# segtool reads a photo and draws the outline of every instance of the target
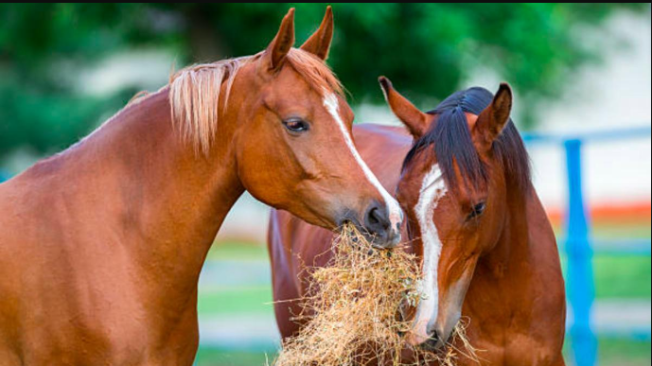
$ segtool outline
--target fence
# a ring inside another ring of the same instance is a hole
[[[583,192],[582,171],[582,148],[584,144],[627,139],[650,138],[652,130],[650,127],[595,132],[572,136],[545,134],[524,134],[523,138],[528,145],[542,144],[564,146],[566,161],[568,197],[566,217],[564,249],[568,258],[567,287],[568,299],[573,318],[570,328],[569,338],[576,366],[594,366],[597,362],[597,339],[591,323],[591,315],[594,299],[594,281],[592,259],[594,251],[604,251],[613,254],[629,254],[650,256],[650,240],[634,240],[622,239],[617,241],[593,241],[590,236],[590,221]],[[650,339],[649,328],[645,334],[636,336]]]

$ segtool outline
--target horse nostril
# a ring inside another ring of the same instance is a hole
[[[380,216],[379,209],[377,208],[373,208],[369,213],[369,223],[373,225],[376,225],[380,223],[382,219]]]
[[[367,209],[364,219],[364,225],[366,230],[371,234],[383,239],[387,236],[389,230],[390,222],[388,214],[386,208],[375,202]]]
[[[392,221],[387,206],[376,201],[373,201],[371,205],[365,210],[363,218],[363,227],[365,231],[365,235],[371,240],[376,247],[388,249],[394,248],[399,242],[401,237],[399,229],[394,230],[392,227]]]

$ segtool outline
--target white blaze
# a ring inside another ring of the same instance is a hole
[[[338,125],[346,143],[352,154],[364,173],[365,177],[379,192],[385,201],[390,220],[391,230],[398,230],[403,218],[400,206],[396,200],[387,192],[367,165],[363,160],[356,149],[351,137],[347,130],[339,112],[339,102],[337,96],[332,93],[327,93],[323,101],[324,105]]]
[[[421,289],[424,298],[419,303],[411,333],[408,337],[409,342],[414,345],[421,344],[429,338],[428,329],[428,324],[437,317],[438,305],[438,268],[442,247],[442,243],[438,235],[437,229],[433,220],[433,215],[439,201],[447,192],[446,185],[439,167],[436,163],[425,176],[421,186],[419,199],[414,209],[420,227],[423,246],[423,277]]]

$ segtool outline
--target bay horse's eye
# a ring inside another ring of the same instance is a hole
[[[299,133],[307,131],[309,128],[309,124],[303,120],[298,118],[290,118],[292,119],[285,120],[283,121],[283,125],[291,132],[295,133]]]
[[[479,217],[484,211],[486,207],[486,206],[485,202],[482,202],[477,204],[473,207],[473,211],[469,214],[468,219],[471,219]]]

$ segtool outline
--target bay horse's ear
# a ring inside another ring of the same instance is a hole
[[[294,21],[294,15],[295,9],[291,8],[285,16],[275,37],[264,52],[263,57],[263,62],[266,69],[270,71],[275,71],[279,69],[288,53],[293,45],[295,40]]]
[[[511,88],[506,82],[501,84],[490,105],[481,112],[473,129],[473,140],[479,152],[486,152],[491,150],[494,140],[498,138],[510,119],[513,97]]]
[[[384,94],[386,100],[391,110],[407,128],[410,133],[416,138],[423,136],[426,132],[429,126],[429,122],[432,118],[427,114],[422,112],[417,108],[413,104],[394,89],[390,80],[383,76],[379,77],[379,82]]]
[[[301,47],[302,50],[312,53],[323,60],[327,59],[333,35],[334,26],[333,15],[331,6],[327,6],[325,15],[319,28]]]

